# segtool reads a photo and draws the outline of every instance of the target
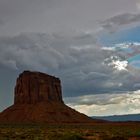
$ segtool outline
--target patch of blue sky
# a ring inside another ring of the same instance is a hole
[[[128,58],[128,62],[139,61],[140,61],[140,54],[138,54],[132,57]]]
[[[127,29],[122,30],[124,29],[122,29],[113,33],[110,33],[106,31],[106,32],[99,33],[98,36],[98,41],[104,46],[112,46],[116,44],[123,43],[125,42],[126,43],[140,42],[140,26],[136,26],[138,27],[134,27]]]
[[[130,65],[135,68],[136,68],[140,69],[140,62],[138,61],[133,61],[135,62],[128,64]]]
[[[131,42],[133,46],[133,43],[140,43],[140,26],[136,26],[138,27],[132,27],[128,29],[122,29],[113,33],[110,33],[106,31],[106,32],[99,33],[98,36],[98,40],[103,46],[110,47],[116,47],[114,48],[118,51],[124,51],[126,53],[132,53],[133,51],[134,50],[130,47],[124,46],[124,42],[127,46],[128,43],[130,46]],[[129,57],[127,60],[130,65],[136,68],[140,68],[140,54],[136,54],[136,55]]]
[[[117,46],[115,49],[118,51],[123,51],[127,53],[132,53],[134,51],[132,50],[134,49],[125,47]]]
[[[136,55],[129,58],[128,58],[127,62],[128,60],[129,65],[130,65],[136,68],[140,68],[140,54],[138,54]]]

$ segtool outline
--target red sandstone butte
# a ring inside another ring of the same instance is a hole
[[[23,71],[25,72],[21,73],[17,79],[15,90],[14,104],[0,113],[0,123],[56,123],[54,124],[61,123],[86,123],[97,122],[100,120],[94,120],[85,115],[78,112],[64,104],[62,97],[61,84],[60,79],[43,73],[37,72]]]

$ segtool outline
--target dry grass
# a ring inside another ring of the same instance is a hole
[[[135,140],[140,140],[140,125],[134,124],[136,125],[116,125],[107,124],[103,125],[0,125],[0,140],[127,140],[131,138],[138,138]]]

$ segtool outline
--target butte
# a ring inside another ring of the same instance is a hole
[[[65,104],[62,98],[61,83],[60,79],[50,75],[43,73],[39,72],[23,71],[25,72],[21,73],[17,79],[15,88],[14,99],[14,104],[6,109],[2,112],[0,114],[0,123],[48,123],[55,124],[62,123],[66,124],[77,123],[88,123],[99,122],[102,120],[96,120],[89,117],[81,113],[80,113],[66,105]]]

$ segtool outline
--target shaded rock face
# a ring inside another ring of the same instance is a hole
[[[20,74],[17,80],[15,90],[15,95],[14,104],[32,104],[40,102],[59,102],[63,103],[61,89],[61,84],[59,78],[54,77],[43,73],[35,72],[25,71],[21,74]]]

